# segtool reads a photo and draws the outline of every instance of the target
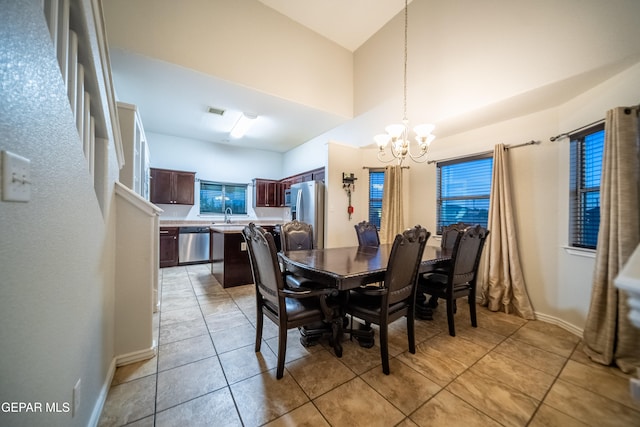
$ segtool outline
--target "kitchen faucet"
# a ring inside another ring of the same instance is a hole
[[[229,224],[230,223],[231,223],[230,215],[232,215],[232,211],[231,207],[227,207],[225,210],[224,217],[224,222]]]

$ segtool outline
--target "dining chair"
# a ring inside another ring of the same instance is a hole
[[[459,233],[465,230],[470,224],[460,222],[452,224],[446,225],[442,227],[441,244],[441,248],[451,250],[453,249]],[[417,317],[428,320],[433,320],[433,314],[432,310],[438,307],[438,297],[432,295],[426,305],[421,304],[417,305],[418,310]],[[445,266],[441,266],[430,272],[430,274],[448,274],[450,264]],[[420,303],[423,301],[423,297],[419,294],[417,299]]]
[[[479,225],[475,225],[458,232],[453,248],[450,267],[445,274],[438,272],[421,276],[418,281],[418,293],[427,294],[433,297],[445,299],[449,332],[450,336],[455,336],[454,315],[457,309],[456,299],[467,296],[468,300],[472,327],[477,327],[476,310],[476,285],[478,268],[484,244],[489,233],[487,229]],[[421,309],[416,308],[417,313]]]
[[[358,246],[372,246],[376,247],[380,246],[380,241],[378,232],[377,227],[373,224],[367,221],[363,221],[353,226],[355,227],[358,240]]]
[[[285,252],[293,250],[309,250],[313,249],[313,230],[312,225],[297,220],[293,220],[282,225],[280,234],[281,240],[281,249]]]
[[[441,248],[446,249],[453,249],[455,243],[458,236],[458,232],[463,230],[470,226],[470,224],[459,222],[457,223],[451,224],[443,226],[442,229]]]
[[[354,226],[356,233],[359,247],[380,247],[380,242],[379,235],[377,227],[373,224],[367,221],[362,221]],[[373,334],[369,322],[365,322],[365,324],[361,326],[360,330],[363,331],[360,335],[358,340],[361,346],[368,348],[372,347],[374,344]],[[360,289],[365,289],[373,287],[379,287],[382,285],[379,281],[362,286]],[[365,331],[370,331],[368,337]]]
[[[293,220],[282,225],[280,229],[281,249],[284,252],[299,250],[313,250],[313,229],[311,224],[305,223],[297,220]],[[317,344],[321,337],[331,332],[331,325],[325,322],[321,323],[306,325],[299,328],[301,335],[301,341],[304,346],[311,346]],[[311,280],[298,275],[289,273],[285,275],[286,284],[291,288],[315,288],[323,286]],[[284,264],[282,268],[284,271]]]
[[[407,331],[409,351],[415,354],[414,311],[417,277],[418,271],[426,242],[430,235],[428,231],[418,225],[395,237],[389,257],[384,280],[381,287],[368,289],[364,288],[349,292],[348,298],[345,310],[351,317],[351,328],[350,333],[357,335],[359,331],[353,331],[353,319],[357,318],[379,326],[381,360],[383,373],[388,375],[390,371],[388,349],[388,324],[402,317],[407,317]]]
[[[256,331],[255,352],[260,352],[262,340],[263,323],[264,315],[272,320],[278,327],[278,346],[276,379],[283,378],[287,338],[287,330],[322,321],[332,315],[332,311],[327,307],[325,297],[335,291],[331,289],[310,289],[301,287],[291,288],[286,285],[284,277],[287,273],[281,271],[273,235],[267,232],[262,228],[251,223],[243,229],[243,234],[247,244],[256,291],[257,316]]]

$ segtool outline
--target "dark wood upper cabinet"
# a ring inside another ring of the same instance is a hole
[[[325,179],[325,170],[324,168],[320,168],[313,171],[312,172],[312,180],[325,182],[324,181]]]
[[[281,207],[285,206],[285,190],[289,189],[294,184],[313,180],[325,182],[325,168],[319,168],[282,179],[278,181],[269,179],[262,179],[258,178],[254,179],[254,207]]]
[[[279,207],[283,205],[283,193],[279,189],[281,186],[279,181],[255,178],[254,181],[254,207]]]
[[[191,172],[152,168],[150,170],[151,179],[150,188],[150,202],[157,204],[177,204],[194,205],[194,197],[195,173]]]

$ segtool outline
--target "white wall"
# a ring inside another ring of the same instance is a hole
[[[247,214],[240,219],[281,220],[286,217],[289,209],[281,208],[253,208],[253,186],[251,181],[255,178],[274,179],[278,180],[284,177],[283,172],[283,154],[268,151],[239,148],[226,145],[153,133],[145,131],[149,144],[151,156],[150,162],[151,167],[181,170],[196,172],[196,181],[194,191],[194,205],[158,205],[165,211],[161,215],[161,220],[175,220],[180,219],[197,220],[204,219],[221,220],[221,216],[199,217],[199,180],[246,184],[250,184],[248,191]]]
[[[109,152],[109,192],[104,219],[88,171],[57,63],[40,0],[18,2],[1,0],[0,25],[2,29],[0,87],[0,149],[14,152],[31,160],[31,199],[28,203],[0,202],[0,220],[2,235],[0,246],[0,343],[0,402],[58,402],[60,406],[71,401],[73,386],[81,379],[79,412],[72,418],[71,413],[31,413],[13,414],[0,412],[0,424],[16,426],[83,426],[88,425],[113,360],[114,297],[115,207],[113,200],[113,183],[118,172],[112,143]]]

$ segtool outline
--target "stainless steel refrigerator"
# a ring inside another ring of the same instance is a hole
[[[313,229],[314,248],[319,249],[324,248],[324,196],[325,192],[323,183],[320,181],[306,181],[291,186],[291,212],[292,218],[312,225]]]

